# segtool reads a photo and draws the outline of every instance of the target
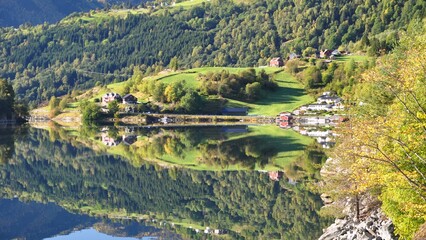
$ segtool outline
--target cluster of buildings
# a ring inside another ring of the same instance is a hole
[[[136,105],[138,100],[135,96],[131,94],[127,94],[122,97],[120,94],[114,92],[111,92],[104,94],[101,99],[101,103],[102,107],[106,107],[110,102],[115,101],[126,105],[125,110],[127,112],[134,112],[136,108],[135,105]],[[104,108],[101,109],[105,112],[108,112],[108,109]]]
[[[335,96],[330,92],[324,92],[321,96],[317,98],[317,102],[316,103],[303,106],[296,111],[295,114],[298,114],[309,111],[325,111],[330,112],[335,111],[339,111],[344,109],[343,101],[340,97],[336,96]]]
[[[134,134],[132,129],[126,128],[124,134],[120,136],[114,137],[110,136],[108,132],[109,128],[104,128],[102,131],[101,136],[101,140],[104,145],[111,147],[117,146],[122,143],[128,146],[129,146],[137,142],[137,135]]]
[[[106,105],[111,102],[114,101],[121,102],[119,103],[126,104],[137,104],[138,99],[133,95],[131,94],[127,94],[122,97],[121,96],[120,94],[112,92],[110,92],[105,94],[104,94],[101,101],[102,105]]]
[[[339,56],[349,54],[345,51],[334,50],[324,49],[326,50],[321,50],[319,53],[315,54],[315,58],[325,59],[329,62]],[[284,66],[284,59],[280,57],[275,57],[270,60],[269,66],[272,67],[280,67]],[[292,60],[301,58],[302,56],[294,52],[289,54],[286,60]]]
[[[329,129],[348,119],[343,115],[320,115],[317,113],[322,111],[331,112],[338,111],[344,109],[343,101],[340,97],[336,96],[330,92],[325,92],[320,96],[318,97],[316,103],[303,106],[291,113],[289,112],[281,112],[276,118],[277,125],[282,128],[291,128],[303,135],[315,138],[318,143],[324,148],[332,148],[335,144],[335,139],[336,135],[333,131]]]
[[[333,147],[335,144],[335,138],[337,135],[334,131],[330,130],[319,130],[316,128],[298,128],[294,130],[296,130],[301,134],[307,136],[315,138],[316,140],[322,147],[327,149]]]

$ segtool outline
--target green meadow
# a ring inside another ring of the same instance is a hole
[[[263,69],[269,74],[273,74],[278,86],[278,90],[271,92],[265,92],[264,96],[261,99],[254,102],[246,102],[230,99],[228,105],[231,107],[249,107],[249,114],[254,115],[274,116],[283,111],[291,111],[303,105],[313,102],[315,100],[304,91],[303,85],[292,76],[281,68],[265,67],[263,68],[255,68],[256,72]],[[200,84],[197,80],[198,74],[205,74],[209,72],[215,72],[225,70],[229,71],[231,73],[237,73],[248,69],[250,68],[210,67],[203,68],[197,68],[175,73],[170,73],[166,75],[152,77],[155,79],[168,83],[184,80],[188,87],[196,88]]]
[[[227,98],[229,107],[248,107],[250,115],[270,116],[274,116],[284,111],[291,111],[303,105],[310,103],[314,101],[313,97],[307,94],[304,89],[302,84],[296,80],[293,76],[286,72],[282,68],[265,67],[261,68],[255,68],[256,71],[265,70],[267,74],[272,74],[278,85],[278,89],[270,92],[264,92],[263,96],[258,100],[253,102],[245,102]],[[200,83],[197,79],[200,74],[205,74],[209,72],[216,72],[226,70],[232,73],[238,73],[250,68],[213,67],[205,67],[203,68],[197,68],[175,72],[160,73],[154,76],[146,77],[146,79],[154,79],[166,83],[170,83],[178,81],[184,81],[187,86],[191,88],[198,88]],[[92,100],[99,97],[108,92],[114,92],[123,93],[128,81],[110,84],[105,87],[94,87],[78,97],[79,100],[86,99]],[[143,94],[132,92],[135,95],[142,101]],[[73,103],[72,106],[76,107],[79,103]]]

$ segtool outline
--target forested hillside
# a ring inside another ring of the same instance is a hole
[[[312,0],[300,1],[253,1],[249,4],[239,4],[225,0],[214,0],[186,10],[181,8],[160,9],[146,14],[130,15],[126,17],[93,17],[95,13],[76,14],[59,24],[30,27],[21,27],[18,31],[11,28],[0,29],[0,76],[12,80],[18,97],[37,103],[48,99],[53,95],[63,95],[75,89],[87,88],[95,85],[128,78],[132,73],[134,66],[140,66],[145,73],[167,66],[172,58],[176,56],[180,67],[217,66],[247,66],[266,65],[271,57],[280,56],[286,57],[288,53],[293,52],[308,55],[325,48],[333,49],[338,47],[351,51],[367,50],[372,55],[378,55],[390,50],[398,40],[400,32],[405,30],[411,22],[420,19],[425,15],[426,3],[422,1],[408,0],[363,1],[355,0],[338,2],[329,0],[317,1]]]
[[[59,0],[61,1],[53,0],[0,0],[0,27],[12,26],[16,27],[22,24],[28,23],[33,25],[40,24],[45,22],[54,23],[60,20],[66,16],[74,12],[79,12],[88,11],[92,9],[103,8],[113,5],[119,5],[132,6],[146,1],[142,0]]]

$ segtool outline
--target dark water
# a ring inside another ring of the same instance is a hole
[[[31,128],[0,128],[0,198],[0,239],[24,238],[28,239],[149,239],[153,237],[157,239],[203,239],[207,237],[241,239],[314,239],[321,235],[323,229],[330,221],[318,215],[321,204],[320,196],[309,191],[310,185],[318,176],[318,167],[325,156],[314,146],[305,146],[293,136],[269,136],[257,134],[262,128],[253,129],[245,127],[223,127],[167,129],[82,128],[77,131],[54,128],[47,130]],[[283,149],[301,154],[279,171],[274,167],[278,157],[283,155]]]

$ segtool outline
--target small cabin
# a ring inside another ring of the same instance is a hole
[[[299,54],[295,53],[291,53],[290,55],[289,53],[288,60],[299,59],[301,56]]]
[[[122,99],[123,103],[124,104],[136,104],[138,99],[133,95],[131,94],[126,94],[125,97],[124,95]]]
[[[325,49],[326,50],[321,50],[320,53],[320,58],[328,58],[332,55],[332,51],[331,50]]]
[[[277,58],[272,58],[270,61],[270,67],[280,67],[284,66],[284,63],[281,57],[275,57]]]
[[[123,135],[122,140],[124,144],[129,146],[130,145],[134,144],[137,140],[137,136],[135,135]]]

